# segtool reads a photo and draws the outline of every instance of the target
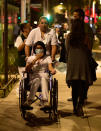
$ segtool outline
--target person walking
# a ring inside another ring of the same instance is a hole
[[[61,47],[60,56],[59,62],[63,62],[66,63],[66,55],[65,42],[66,37],[68,28],[68,24],[67,23],[63,23],[62,28],[61,26],[59,37],[58,38],[61,43]]]
[[[67,66],[66,81],[69,87],[72,87],[72,92],[73,108],[73,112],[78,116],[84,116],[83,107],[84,102],[85,88],[93,83],[91,77],[88,57],[91,52],[91,46],[89,45],[89,41],[88,37],[85,32],[84,28],[84,24],[81,20],[77,19],[73,21],[71,29],[71,33],[67,36],[66,40],[67,58]]]
[[[74,10],[73,14],[74,20],[78,19],[81,20],[81,21],[84,25],[84,29],[85,33],[88,37],[89,41],[90,51],[92,52],[93,43],[94,37],[93,31],[89,25],[90,24],[85,23],[84,20],[85,14],[83,10],[79,8],[75,10]],[[86,89],[85,87],[85,94],[84,92],[85,95],[84,97],[86,101],[87,99],[87,95],[89,87],[89,85]],[[72,101],[72,98],[69,98],[66,100],[71,101]]]
[[[58,42],[57,45],[57,53],[61,54],[60,53],[61,47],[61,43],[59,39],[60,31],[61,25],[57,24],[55,26],[54,24],[54,29],[55,29]]]
[[[25,58],[25,42],[28,35],[31,30],[31,27],[29,23],[22,23],[20,26],[20,31],[21,33],[17,38],[15,42],[15,47],[17,48],[18,52],[18,69],[20,76],[22,76],[22,72],[23,70],[24,72],[26,63]]]
[[[51,29],[47,26],[49,25],[47,17],[43,16],[41,18],[40,16],[39,23],[38,27],[32,30],[28,36],[28,37],[25,44],[26,45],[25,48],[26,57],[30,56],[29,55],[29,47],[32,45],[34,48],[34,44],[38,41],[42,41],[45,45],[46,49],[46,55],[51,55],[52,61],[56,60],[55,59],[55,56],[57,48],[57,39],[56,34],[54,29]]]

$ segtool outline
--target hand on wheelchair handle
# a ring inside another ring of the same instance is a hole
[[[53,75],[57,74],[56,73],[56,70],[54,68],[50,73]]]

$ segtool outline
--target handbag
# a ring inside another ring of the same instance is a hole
[[[97,79],[96,74],[96,70],[98,65],[94,58],[91,56],[90,56],[89,60],[89,64],[91,72],[91,77],[92,81],[96,81]]]

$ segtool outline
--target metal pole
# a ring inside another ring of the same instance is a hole
[[[21,23],[23,23],[26,19],[26,0],[21,0]]]
[[[8,42],[8,13],[7,4],[7,0],[4,0],[4,39],[3,44],[4,44],[3,48],[4,60],[4,70],[5,78],[5,82],[8,82],[8,48],[7,50]]]
[[[45,6],[45,0],[43,0],[43,16],[45,16],[46,9]]]
[[[26,15],[27,13],[26,17],[29,22],[30,20],[30,2],[32,1],[28,0],[26,1],[27,5],[27,11]]]
[[[48,0],[43,0],[43,15],[46,16],[48,12]]]
[[[90,20],[91,8],[91,0],[89,0],[89,23],[90,25]]]
[[[47,1],[47,15],[49,11],[49,9],[48,0]]]

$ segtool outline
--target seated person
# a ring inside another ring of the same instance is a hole
[[[42,95],[42,101],[44,102],[48,102],[48,87],[49,73],[46,71],[48,70],[53,74],[57,73],[56,72],[52,65],[52,62],[51,57],[46,55],[46,49],[44,43],[40,41],[39,41],[35,43],[34,50],[33,48],[34,54],[32,56],[28,57],[26,65],[26,71],[29,72],[29,79],[30,89],[30,93],[28,97],[28,100],[25,102],[24,107],[29,108],[31,108],[32,100],[33,102],[36,93],[39,87],[39,85],[41,85]]]

